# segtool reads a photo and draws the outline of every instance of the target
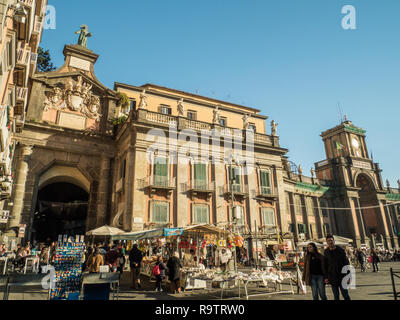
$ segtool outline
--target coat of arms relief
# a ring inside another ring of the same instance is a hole
[[[46,98],[44,102],[44,111],[47,111],[51,109],[62,110],[70,110],[79,112],[91,119],[93,119],[98,122],[102,115],[99,113],[100,109],[100,98],[91,93],[92,85],[84,82],[80,75],[77,82],[70,78],[64,88],[56,86],[50,92],[46,93]]]

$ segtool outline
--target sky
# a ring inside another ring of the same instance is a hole
[[[81,24],[87,24],[94,37],[88,39],[88,48],[100,55],[95,67],[95,73],[101,82],[112,89],[115,81],[139,86],[150,83],[260,109],[262,114],[268,116],[267,129],[270,133],[269,123],[273,119],[277,122],[281,146],[288,149],[290,160],[302,166],[304,174],[308,174],[314,163],[325,159],[325,153],[320,133],[341,123],[338,104],[353,124],[366,130],[368,148],[375,162],[379,162],[384,182],[387,178],[393,187],[398,187],[396,182],[400,177],[400,81],[400,0],[242,0],[148,0],[144,1],[102,0],[48,0],[56,11],[55,29],[44,29],[41,46],[49,50],[54,64],[59,68],[65,59],[62,53],[65,44],[75,44],[78,37],[75,33]],[[342,7],[351,4],[356,11],[356,29],[343,29],[342,24]]]

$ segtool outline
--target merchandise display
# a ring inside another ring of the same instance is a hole
[[[79,295],[81,287],[82,275],[82,260],[85,246],[83,242],[76,242],[68,241],[64,236],[63,241],[59,241],[57,247],[55,256],[53,261],[55,270],[55,285],[52,289],[50,295],[50,300],[59,300],[70,299]]]

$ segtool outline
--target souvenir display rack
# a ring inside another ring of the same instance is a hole
[[[55,256],[53,260],[55,271],[54,285],[49,296],[51,300],[58,300],[75,299],[72,297],[79,297],[82,279],[82,260],[85,247],[83,240],[83,236],[81,236],[79,242],[79,236],[76,237],[76,241],[69,240],[64,236],[62,240],[59,238]]]

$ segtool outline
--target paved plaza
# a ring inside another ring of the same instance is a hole
[[[389,271],[391,267],[396,271],[400,271],[400,262],[386,262],[380,264],[380,271],[374,274],[370,269],[363,273],[357,270],[356,276],[356,289],[351,289],[349,293],[353,300],[394,300],[393,296],[391,280]],[[221,299],[221,289],[203,290],[188,290],[179,294],[173,294],[166,292],[159,293],[154,291],[155,281],[150,281],[148,277],[142,275],[142,287],[139,291],[130,289],[130,272],[124,272],[121,281],[120,300],[175,300],[179,299],[192,300],[217,300]],[[40,288],[13,288],[9,296],[9,300],[43,300],[47,299],[46,292]],[[295,286],[295,294],[278,294],[249,297],[249,300],[312,300],[311,289],[307,286],[307,294],[298,294]],[[238,288],[224,292],[224,299],[238,299]],[[265,292],[265,288],[258,288],[252,287],[248,294],[260,293]],[[327,296],[329,300],[333,300],[333,295],[330,286],[327,286]],[[400,279],[398,279],[396,285],[397,291],[400,291]],[[243,287],[241,293],[241,298],[245,299]],[[291,288],[287,284],[283,289],[284,290]],[[0,297],[2,300],[2,292]]]

